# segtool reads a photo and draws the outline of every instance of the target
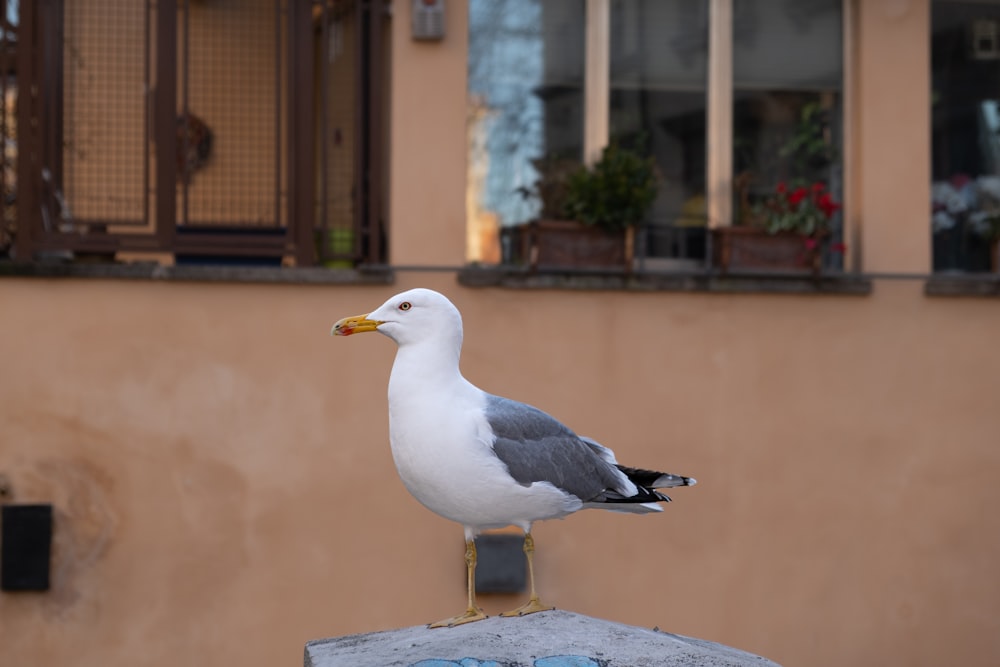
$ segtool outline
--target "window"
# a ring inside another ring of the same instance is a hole
[[[549,2],[538,0],[470,1],[469,80],[470,104],[469,259],[488,261],[501,254],[488,250],[496,228],[509,242],[511,229],[543,212],[544,202],[530,191],[542,168],[558,168],[565,161],[590,157],[608,140],[653,157],[659,174],[659,191],[639,242],[644,258],[668,260],[667,266],[700,267],[708,261],[709,227],[753,222],[753,212],[776,187],[822,183],[836,201],[842,200],[841,152],[843,113],[843,0],[790,1],[786,0],[584,0]],[[839,212],[831,220],[835,241],[842,235]],[[839,254],[824,258],[826,268],[841,267]]]
[[[182,265],[305,266],[321,263],[332,268],[384,263],[383,146],[385,96],[381,88],[385,47],[380,3],[316,3],[270,0],[247,3],[145,3],[132,0],[105,0],[94,3],[26,3],[19,17],[18,53],[37,55],[15,67],[8,47],[6,74],[17,73],[19,89],[38,92],[19,99],[18,154],[35,156],[22,171],[16,199],[5,206],[5,220],[16,205],[17,233],[6,222],[0,228],[0,254],[13,242],[12,255],[21,263],[45,256],[105,263],[149,259]]]
[[[540,170],[579,163],[583,156],[584,30],[585,0],[472,0],[469,9],[469,138],[470,147],[468,189],[469,259],[498,261],[497,247],[488,248],[499,225],[508,228],[540,216],[543,202],[530,194]]]
[[[843,200],[841,157],[843,116],[842,103],[843,56],[841,0],[814,0],[810,2],[786,2],[771,0],[746,0],[734,3],[733,30],[733,177],[737,198],[733,212],[733,222],[749,223],[755,214],[755,206],[784,183],[786,188],[823,184],[837,203]],[[834,237],[842,237],[841,215],[836,211],[830,220]],[[841,254],[832,251],[824,258],[828,267],[841,265]]]
[[[934,270],[975,272],[996,271],[996,247],[1000,229],[1000,2],[947,2],[938,0],[932,4],[932,96],[932,149],[931,226]]]
[[[650,217],[645,250],[646,256],[688,258],[697,263],[705,257],[706,189],[708,26],[708,3],[679,0],[624,0],[611,3],[610,11],[610,97],[609,134],[612,139],[653,155],[659,174],[659,190]]]

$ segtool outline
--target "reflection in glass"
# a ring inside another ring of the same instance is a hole
[[[498,229],[529,221],[538,216],[543,203],[532,194],[541,160],[571,160],[578,163],[582,157],[585,0],[469,0],[468,108],[469,160],[467,184],[468,258],[474,261],[498,262]]]
[[[932,152],[931,223],[933,247],[933,266],[935,271],[955,270],[976,272],[997,271],[996,241],[1000,233],[1000,66],[1000,3],[935,1],[932,6]]]
[[[706,88],[708,44],[708,3],[685,0],[622,0],[611,3],[610,50],[610,140],[653,156],[659,171],[659,192],[645,236],[645,256],[655,258],[703,259],[705,255],[706,201]]]
[[[733,133],[735,202],[733,207],[735,224],[761,223],[759,203],[780,188],[824,186],[836,202],[842,201],[841,147],[842,143],[842,0],[812,0],[808,2],[784,0],[735,0],[733,22],[733,82],[734,90]],[[842,227],[840,213],[832,213],[830,222],[836,242]],[[841,266],[841,257],[835,252],[824,259],[827,266]]]

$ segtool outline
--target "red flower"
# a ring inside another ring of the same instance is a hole
[[[846,245],[843,243],[835,243],[830,245],[830,250],[833,252],[843,254],[846,252]]]
[[[962,189],[972,179],[969,175],[962,173],[957,173],[952,176],[950,180],[951,185],[956,189]]]
[[[782,232],[796,233],[804,237],[805,248],[809,251],[816,251],[831,236],[830,220],[835,213],[841,209],[841,204],[835,201],[825,182],[821,181],[808,182],[802,185],[781,181],[776,184],[774,194],[755,204],[753,208],[754,212],[761,220],[761,226],[771,233]]]
[[[817,200],[817,206],[828,219],[837,211],[841,208],[840,204],[834,201],[830,193],[826,192]]]
[[[789,195],[788,200],[791,205],[795,206],[799,204],[808,194],[806,188],[803,187],[799,187]]]

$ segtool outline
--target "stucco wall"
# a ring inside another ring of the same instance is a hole
[[[378,335],[331,340],[326,333],[337,317],[369,311],[396,291],[422,284],[448,293],[467,317],[463,371],[483,388],[535,404],[617,450],[620,461],[697,476],[699,486],[678,491],[664,515],[640,517],[591,512],[536,527],[538,581],[542,596],[562,609],[724,642],[790,665],[995,665],[1000,659],[1000,535],[992,510],[1000,500],[1000,413],[995,409],[1000,370],[995,341],[1000,312],[989,300],[926,298],[920,281],[878,280],[869,298],[460,289],[451,273],[402,272],[393,287],[192,284],[7,278],[1,281],[0,468],[19,501],[53,501],[58,511],[53,591],[43,594],[0,594],[0,663],[51,665],[296,664],[306,639],[415,624],[458,613],[465,604],[461,530],[411,500],[395,475],[387,443],[385,390],[394,346]],[[458,264],[464,251],[464,114],[463,3],[449,3],[448,39],[441,45],[415,44],[408,39],[408,3],[394,3],[391,228],[396,263]],[[901,144],[926,147],[927,124],[886,112],[864,111],[859,150],[866,270],[926,269],[927,156],[917,151],[891,159]],[[861,7],[863,92],[899,86],[914,104],[926,106],[925,57],[917,49],[888,69],[877,32],[926,45],[926,1],[886,0]],[[521,603],[516,596],[481,599],[490,614]]]
[[[0,395],[5,428],[0,436],[0,470],[10,481],[18,501],[54,501],[58,512],[54,591],[44,594],[0,595],[4,653],[12,664],[289,664],[309,638],[421,623],[458,612],[463,603],[461,530],[410,500],[395,476],[387,445],[385,388],[394,346],[381,336],[329,339],[328,328],[338,316],[368,311],[396,289],[422,284],[448,291],[466,315],[465,373],[492,391],[534,403],[617,450],[621,461],[696,475],[702,484],[678,491],[664,516],[636,517],[593,512],[537,527],[539,583],[544,596],[561,608],[729,643],[787,664],[992,664],[1000,653],[998,620],[1000,537],[989,509],[1000,501],[995,397],[1000,361],[992,351],[1000,312],[971,300],[927,300],[914,285],[882,284],[870,299],[521,292],[458,289],[450,276],[403,276],[396,288],[273,287],[22,280],[0,282],[4,310],[18,315],[0,328],[0,348],[7,352]],[[483,599],[488,612],[515,606],[515,598]]]
[[[440,42],[419,42],[411,39],[409,7],[408,3],[395,3],[391,47],[391,103],[389,134],[391,156],[389,165],[390,261],[397,265],[420,265],[457,266],[465,262],[466,236],[465,186],[466,182],[466,93],[467,7],[465,2],[449,2],[446,14],[446,38]]]

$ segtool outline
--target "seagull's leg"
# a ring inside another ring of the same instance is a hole
[[[514,610],[499,614],[504,617],[521,616],[532,613],[551,610],[555,607],[543,605],[540,601],[536,591],[533,567],[534,542],[530,532],[526,530],[523,549],[527,559],[530,587],[530,597],[528,602]]]
[[[474,540],[470,538],[466,542],[465,560],[467,567],[468,608],[464,614],[437,622],[429,624],[429,628],[451,627],[475,621],[486,619],[487,615],[476,605],[475,594],[475,580],[474,576],[477,559],[477,554]]]

